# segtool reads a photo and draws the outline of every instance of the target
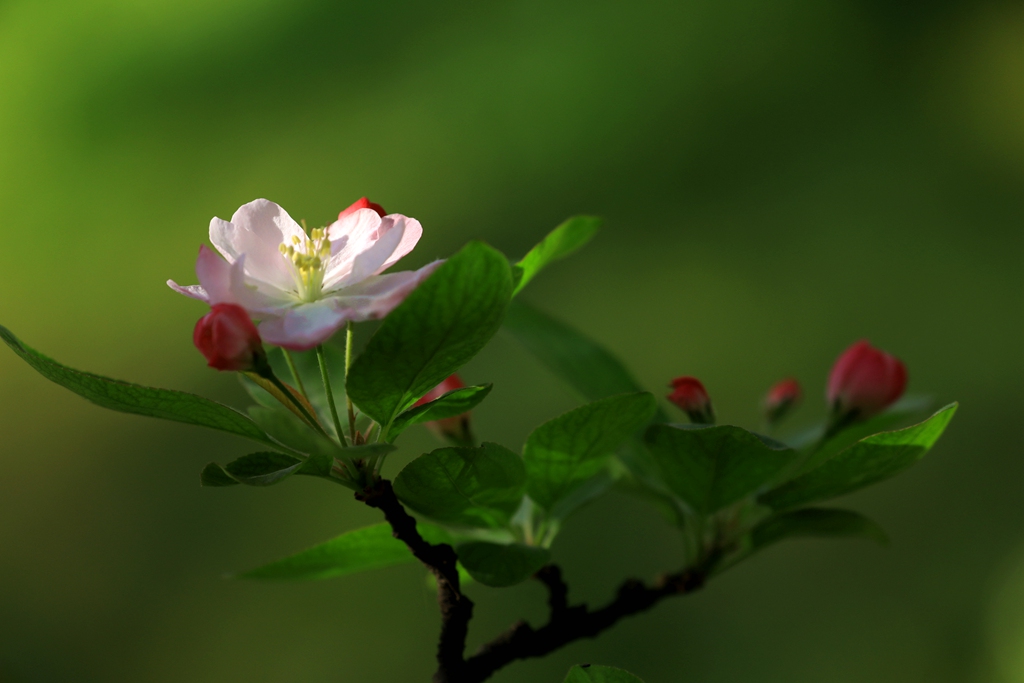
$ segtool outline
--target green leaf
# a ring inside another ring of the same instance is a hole
[[[142,386],[68,368],[24,345],[7,329],[0,325],[0,337],[14,352],[45,377],[98,405],[112,410],[197,425],[228,432],[270,445],[277,446],[267,433],[246,416],[227,406],[196,395],[183,392]]]
[[[516,264],[513,275],[515,282],[513,296],[529,283],[537,273],[549,264],[570,255],[585,245],[595,234],[601,223],[599,217],[577,216],[567,220],[551,232]]]
[[[563,380],[585,400],[593,401],[624,393],[639,392],[644,390],[635,380],[620,360],[603,347],[567,325],[550,317],[520,300],[515,300],[509,306],[503,327],[543,364]],[[654,421],[666,421],[667,417],[659,408]]]
[[[671,425],[652,425],[645,434],[645,441],[660,470],[662,479],[669,488],[697,512],[703,514],[713,513],[751,494],[769,482],[797,457],[797,453],[782,444],[767,440],[741,428],[729,425],[698,427]]]
[[[235,575],[235,578],[289,580],[326,579],[371,569],[415,562],[415,558],[404,543],[394,538],[389,524],[382,523],[348,532],[294,555],[246,572]],[[433,544],[452,542],[449,535],[438,527],[420,522],[416,527],[424,539]]]
[[[806,508],[800,510],[774,515],[766,519],[753,528],[750,535],[752,553],[786,539],[797,537],[859,537],[873,540],[883,545],[888,544],[888,537],[878,524],[859,513],[838,509]]]
[[[248,411],[252,419],[269,434],[282,443],[308,455],[317,455],[333,457],[342,457],[340,445],[316,432],[304,422],[279,404],[272,408],[251,405]]]
[[[240,483],[255,486],[268,486],[279,482],[296,472],[303,464],[303,460],[289,455],[275,452],[258,452],[241,457],[228,464],[224,469],[230,476]]]
[[[643,683],[643,681],[634,675],[623,670],[611,667],[586,664],[572,667],[563,683]]]
[[[524,458],[527,476],[527,492],[538,505],[551,511],[559,501],[567,497],[578,487],[605,468],[609,457],[622,442],[649,421],[657,406],[652,394],[641,392],[610,397],[588,404],[564,414],[538,427],[528,438],[524,447]]]
[[[410,426],[424,422],[439,420],[459,416],[469,411],[478,405],[488,395],[492,388],[492,383],[483,385],[471,386],[453,390],[432,401],[405,411],[395,419],[388,434],[389,441],[393,441],[400,433]]]
[[[478,448],[451,447],[438,449],[416,458],[401,471],[394,481],[394,489],[400,500],[414,510],[435,520],[454,525],[497,528],[504,527],[521,504],[524,491],[525,471],[522,459],[516,454],[497,444],[485,443]]]
[[[482,584],[494,587],[505,587],[514,585],[526,580],[547,563],[550,558],[550,552],[543,548],[528,546],[516,543],[505,545],[480,541],[467,543],[458,546],[457,553],[460,561],[472,577]]]
[[[892,477],[924,456],[942,434],[959,405],[954,403],[941,409],[925,421],[904,429],[877,434],[863,439],[832,458],[816,469],[795,478],[760,496],[759,502],[776,510],[784,510],[837,497]]]
[[[219,464],[211,462],[201,471],[200,482],[202,486],[211,487],[221,487],[237,485],[240,484],[223,469]]]
[[[499,328],[511,295],[511,276],[509,264],[503,255],[485,244],[473,241],[441,266],[387,316],[364,350],[351,366],[348,379],[348,394],[362,411],[384,426],[383,439],[394,420],[417,400],[458,369],[481,350]]]
[[[810,457],[803,463],[797,473],[802,474],[814,469],[863,438],[885,431],[890,431],[924,417],[933,406],[932,398],[926,396],[906,397],[883,412],[866,420],[852,424],[822,443],[818,443],[824,430],[824,426],[819,426],[814,432],[813,441],[810,445]]]

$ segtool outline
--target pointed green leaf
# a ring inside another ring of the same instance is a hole
[[[503,328],[509,332],[535,357],[570,386],[583,399],[593,401],[624,393],[639,392],[644,390],[625,367],[622,362],[603,347],[578,331],[519,300],[515,300],[509,306]],[[654,421],[666,421],[667,417],[659,409]]]
[[[305,454],[335,457],[341,457],[341,449],[340,445],[318,433],[292,413],[280,405],[270,408],[259,406],[250,406],[248,411],[251,418],[268,433],[283,444]]]
[[[211,462],[205,466],[201,473],[200,482],[202,486],[211,487],[221,487],[238,485],[239,483],[226,472],[219,464]]]
[[[420,456],[407,465],[395,479],[394,488],[400,500],[413,510],[438,521],[459,526],[500,528],[506,526],[521,503],[524,491],[525,471],[522,459],[516,454],[497,444],[485,443],[478,448],[442,448]]]
[[[529,283],[537,273],[549,264],[570,255],[585,245],[595,234],[601,223],[599,217],[577,216],[567,220],[552,231],[517,263],[514,269],[515,286],[513,296]]]
[[[389,524],[382,523],[349,532],[292,556],[234,576],[238,578],[284,580],[307,580],[332,578],[370,569],[415,562],[415,558],[404,543],[394,538]],[[451,539],[447,533],[438,527],[420,522],[417,527],[421,536],[430,543],[450,543]]]
[[[572,667],[563,683],[643,683],[643,681],[634,675],[623,670],[611,667],[586,664]]]
[[[435,400],[407,410],[397,417],[393,423],[387,438],[392,441],[403,431],[410,426],[424,422],[439,420],[459,416],[479,405],[491,390],[492,384],[465,387],[448,392]]]
[[[859,537],[873,540],[883,545],[888,544],[888,538],[884,531],[877,523],[856,512],[838,509],[805,508],[791,512],[773,515],[758,524],[751,532],[751,552],[755,552],[785,539],[797,537]]]
[[[296,472],[304,464],[301,459],[285,454],[274,452],[259,452],[243,456],[231,462],[224,468],[231,477],[243,484],[254,486],[268,486],[279,482]]]
[[[483,584],[494,587],[505,587],[514,585],[526,580],[547,563],[550,558],[550,552],[543,548],[528,546],[516,543],[505,545],[487,542],[470,542],[457,546],[458,559],[473,578]]]
[[[562,415],[540,426],[530,434],[524,447],[524,458],[527,475],[527,492],[538,505],[551,511],[559,501],[566,498],[579,486],[602,471],[617,447],[649,421],[656,408],[656,403],[651,393],[641,392],[609,397],[583,406]]]
[[[877,434],[865,438],[833,457],[818,468],[797,477],[760,496],[759,502],[776,510],[785,510],[840,496],[889,478],[910,466],[926,454],[942,434],[959,405],[954,403],[941,409],[925,421],[904,429]]]
[[[348,379],[348,394],[360,409],[384,426],[383,438],[388,439],[387,431],[395,418],[479,352],[499,328],[511,295],[511,274],[508,262],[502,254],[482,243],[471,242],[441,266],[387,316],[364,350],[351,366]]]
[[[660,469],[662,481],[677,495],[699,513],[710,514],[741,500],[769,482],[797,457],[797,453],[784,445],[731,425],[701,427],[655,424],[648,429],[644,438],[650,452]]]
[[[197,425],[228,432],[270,445],[277,445],[267,433],[246,416],[227,406],[193,394],[138,385],[68,368],[26,346],[4,327],[0,326],[0,337],[14,352],[45,377],[98,405],[112,410]]]

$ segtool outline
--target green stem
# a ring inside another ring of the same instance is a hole
[[[282,348],[285,359],[297,387],[304,398],[308,401],[309,399],[308,395],[291,353],[288,349]]]
[[[347,385],[347,381],[352,359],[353,336],[353,324],[348,320],[346,333],[345,362],[346,399],[350,430],[350,434],[354,442],[356,431],[355,427],[356,419],[353,402],[348,394]]]
[[[338,437],[340,444],[344,447],[348,447],[348,442],[342,429],[334,399],[329,376],[324,349],[322,345],[317,345],[316,351],[326,395],[332,418]]]
[[[317,420],[298,399],[296,399],[287,386],[282,383],[276,376],[272,374],[262,375],[267,379],[296,407],[313,429],[317,431],[322,435],[328,438],[330,437],[324,430]]]

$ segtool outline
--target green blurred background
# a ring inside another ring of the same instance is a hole
[[[493,680],[557,682],[572,663],[595,662],[627,667],[650,682],[1024,682],[1024,363],[1024,243],[1024,7],[1020,2],[847,0],[421,3],[306,0],[0,0],[0,320],[29,344],[76,367],[245,404],[234,377],[207,370],[189,335],[203,306],[169,291],[165,279],[188,282],[209,221],[257,197],[272,198],[297,217],[321,225],[361,194],[422,221],[426,232],[408,267],[449,254],[469,238],[482,238],[516,257],[570,213],[602,214],[606,228],[586,251],[539,277],[525,296],[621,353],[645,385],[660,393],[670,376],[695,373],[707,383],[723,420],[754,426],[762,390],[783,375],[798,375],[809,395],[793,426],[820,418],[824,378],[835,355],[864,336],[908,362],[912,391],[962,401],[962,409],[934,453],[906,475],[842,501],[877,518],[894,538],[888,550],[855,542],[794,541],[742,565],[706,588],[541,661],[514,664]],[[438,617],[421,568],[410,565],[318,584],[265,584],[225,581],[222,572],[249,568],[378,519],[339,488],[302,480],[266,490],[200,489],[197,474],[209,460],[228,461],[251,447],[225,435],[103,411],[41,378],[5,349],[0,353],[0,681],[423,682],[430,676]],[[573,518],[553,548],[578,600],[604,601],[625,575],[652,576],[680,560],[675,533],[646,505],[615,493]],[[496,389],[474,416],[481,436],[517,447],[532,427],[574,405],[574,397],[509,339],[501,336],[463,372],[469,382],[494,381]],[[502,591],[475,586],[471,649],[519,616],[542,617],[541,587],[530,584]],[[388,473],[434,444],[424,429],[406,435]]]

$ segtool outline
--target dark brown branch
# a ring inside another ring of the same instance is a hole
[[[437,653],[438,668],[433,678],[434,683],[456,683],[462,680],[461,674],[465,664],[464,653],[468,625],[472,616],[473,604],[461,591],[456,563],[457,559],[454,549],[448,544],[433,545],[424,540],[417,530],[415,519],[408,514],[395,495],[390,480],[378,480],[373,485],[355,494],[357,499],[374,508],[381,510],[392,528],[394,537],[404,542],[412,552],[435,576],[438,588],[438,599],[442,620],[441,632]]]
[[[466,661],[459,683],[480,683],[488,678],[499,669],[516,660],[544,656],[578,639],[594,637],[624,618],[647,610],[664,598],[693,592],[703,586],[705,575],[703,571],[689,570],[661,577],[654,585],[648,586],[637,580],[628,580],[621,585],[614,600],[602,608],[592,611],[584,604],[569,607],[564,597],[567,590],[557,567],[549,564],[535,576],[548,586],[551,617],[546,625],[536,630],[523,621],[517,622],[498,637],[481,647],[479,651]]]

